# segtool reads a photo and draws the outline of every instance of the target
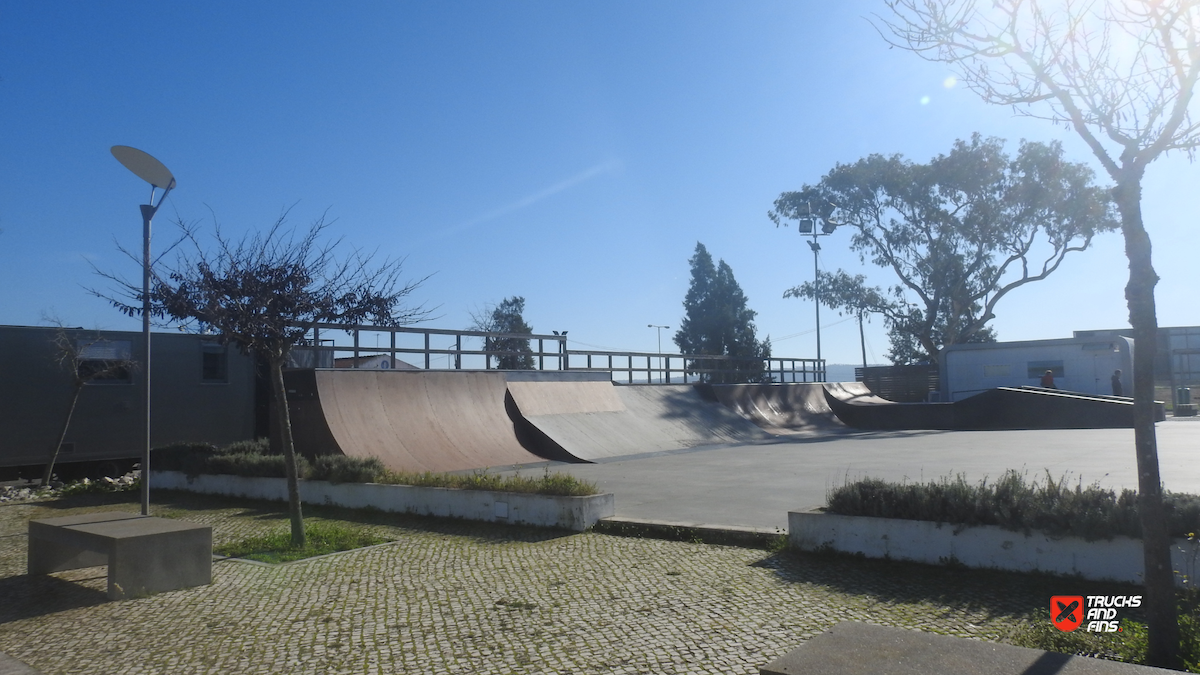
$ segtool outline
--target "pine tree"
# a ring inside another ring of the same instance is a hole
[[[738,284],[729,265],[721,259],[715,266],[711,256],[703,244],[697,243],[694,255],[689,261],[692,275],[689,289],[684,301],[685,315],[673,339],[683,355],[723,355],[737,358],[720,367],[723,372],[706,373],[697,361],[689,364],[689,373],[700,373],[703,382],[733,382],[762,381],[764,377],[764,360],[770,356],[770,341],[757,341],[754,320],[756,312],[748,308],[746,296]]]
[[[532,328],[525,322],[523,315],[525,300],[522,296],[512,296],[493,306],[478,315],[473,315],[474,322],[473,329],[486,332],[509,334],[532,334]],[[503,352],[496,356],[497,368],[503,370],[534,370],[534,361],[529,341],[521,338],[503,337],[486,337],[485,342],[485,350],[491,352]]]

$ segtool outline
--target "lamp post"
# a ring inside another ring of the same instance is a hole
[[[661,330],[670,328],[669,326],[663,325],[648,324],[648,327],[657,329],[656,330],[658,341],[658,350],[660,365],[660,370],[662,370],[663,362],[661,344]]]
[[[111,152],[118,161],[133,173],[151,185],[149,204],[139,205],[143,223],[143,254],[142,321],[143,345],[145,441],[141,466],[141,515],[149,515],[149,481],[151,438],[151,398],[150,289],[151,267],[150,250],[152,218],[176,183],[174,176],[163,164],[145,152],[131,147],[118,145],[111,148]],[[156,189],[163,189],[156,206],[154,200]]]
[[[818,362],[822,360],[821,349],[820,318],[820,291],[818,259],[818,255],[821,248],[817,240],[818,236],[826,236],[832,234],[841,223],[834,220],[830,217],[823,217],[812,213],[811,203],[806,203],[808,213],[797,220],[798,231],[802,236],[810,235],[812,240],[807,242],[813,252],[814,268],[814,287],[816,330],[816,358]],[[820,232],[816,231],[816,224],[820,223]]]

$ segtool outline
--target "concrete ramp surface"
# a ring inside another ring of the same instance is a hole
[[[735,384],[707,385],[713,397],[727,407],[772,434],[781,435],[817,435],[845,430],[846,426],[835,415],[826,400],[822,383],[764,383],[760,384]]]
[[[638,454],[676,450],[708,445],[751,442],[772,438],[766,432],[715,401],[706,400],[693,385],[643,385],[621,386],[605,382],[509,382],[509,391],[520,414],[550,443],[572,458],[591,462]]]
[[[286,372],[297,449],[305,455],[334,454],[379,458],[392,470],[444,472],[492,467],[500,469],[544,460],[522,446],[505,406],[506,378],[504,372],[361,370],[299,370]]]

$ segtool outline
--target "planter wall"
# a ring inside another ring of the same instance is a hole
[[[810,511],[789,513],[789,547],[807,551],[827,550],[864,555],[871,558],[886,558],[934,564],[958,563],[971,567],[1028,572],[1037,571],[1066,575],[1078,575],[1086,579],[1141,583],[1144,567],[1141,540],[1119,537],[1109,540],[1088,541],[1073,537],[1053,537],[1036,531],[1028,535],[992,526],[971,527],[934,522],[836,515]],[[1172,562],[1177,584],[1182,584],[1184,576],[1198,573],[1195,544],[1181,538],[1172,545]]]
[[[380,484],[333,483],[300,480],[301,499],[303,503],[332,505],[353,508],[374,508],[391,512],[461,518],[472,520],[554,527],[582,531],[592,527],[598,520],[616,514],[613,494],[574,497]],[[202,475],[191,478],[181,472],[151,470],[151,489],[172,489],[276,501],[287,501],[286,478],[257,478],[227,475]]]

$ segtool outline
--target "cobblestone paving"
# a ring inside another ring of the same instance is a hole
[[[112,498],[76,497],[58,501],[0,504],[0,650],[48,673],[749,673],[840,620],[856,620],[994,640],[1044,604],[1064,582],[1037,577],[989,573],[587,533],[581,534],[308,508],[309,516],[350,519],[396,538],[394,543],[275,567],[227,560],[215,563],[213,585],[116,603],[105,600],[103,567],[32,578],[25,575],[27,520],[104,509],[137,511],[136,503],[113,504]],[[212,524],[216,543],[287,526],[284,514],[274,505],[159,493],[153,514]]]

